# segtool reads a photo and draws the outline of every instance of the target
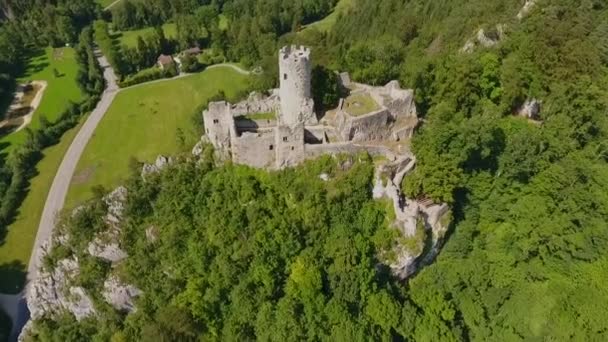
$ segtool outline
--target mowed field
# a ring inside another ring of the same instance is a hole
[[[127,31],[123,31],[116,33],[119,44],[123,44],[132,47],[137,47],[137,40],[140,35],[143,39],[147,34],[154,32],[154,27],[147,27],[147,28],[136,30]],[[164,33],[166,38],[176,38],[177,34],[177,29],[176,24],[172,23],[167,23],[162,26]]]
[[[9,227],[6,235],[0,247],[0,265],[12,265],[0,268],[0,293],[17,293],[22,287],[26,270],[45,200],[57,170],[66,151],[77,132],[76,128],[65,134],[57,145],[48,148],[43,151],[43,158],[36,167],[37,174],[31,181],[29,189],[17,215],[16,219]],[[35,113],[32,122],[28,127],[35,129],[41,125],[39,119],[43,115],[52,121],[56,120],[69,101],[77,101],[82,98],[82,94],[75,80],[78,67],[74,58],[74,50],[69,48],[55,49],[48,49],[30,59],[25,73],[18,82],[25,82],[29,80],[46,80],[48,84],[39,107]],[[23,130],[1,138],[2,148],[2,153],[7,153],[25,140],[26,132]],[[53,69],[57,69],[61,76],[55,78]]]
[[[91,188],[99,184],[109,191],[121,184],[129,174],[129,162],[132,157],[142,162],[153,162],[159,154],[170,155],[182,151],[190,150],[200,137],[201,132],[196,131],[194,120],[203,120],[197,109],[219,91],[223,90],[229,98],[247,89],[248,85],[248,76],[240,74],[228,67],[218,67],[193,75],[173,80],[138,86],[122,91],[117,96],[86,148],[78,166],[70,187],[65,208],[72,208],[91,197]],[[184,144],[180,142],[179,136],[183,137]]]

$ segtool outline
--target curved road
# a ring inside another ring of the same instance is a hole
[[[31,258],[28,266],[27,281],[28,285],[36,277],[40,261],[39,251],[42,243],[50,238],[55,224],[56,215],[63,207],[70,183],[80,157],[93,134],[97,126],[105,114],[117,93],[118,89],[114,72],[105,57],[98,51],[96,51],[97,58],[104,72],[104,76],[106,83],[106,88],[99,102],[86,121],[78,133],[67,151],[57,172],[49,192],[41,218]]]

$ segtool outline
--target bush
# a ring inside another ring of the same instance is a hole
[[[175,64],[173,64],[164,70],[157,67],[155,67],[143,70],[136,74],[128,77],[124,81],[119,82],[119,87],[123,88],[159,79],[166,78],[171,78],[177,76],[178,74],[177,68]]]

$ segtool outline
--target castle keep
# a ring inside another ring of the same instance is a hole
[[[211,103],[202,114],[207,138],[221,158],[239,163],[261,168],[278,169],[296,165],[306,159],[329,153],[348,153],[361,151],[393,157],[400,154],[403,140],[410,138],[418,121],[412,90],[402,90],[396,80],[383,87],[377,87],[351,82],[347,74],[341,74],[341,84],[349,95],[340,100],[338,108],[319,115],[314,110],[314,102],[312,98],[310,49],[298,46],[288,46],[281,49],[278,56],[280,88],[271,90],[267,96],[256,93],[251,93],[248,99],[233,105],[224,101]]]

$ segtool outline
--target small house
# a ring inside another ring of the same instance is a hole
[[[165,70],[174,63],[174,60],[172,56],[168,55],[161,54],[158,58],[157,61],[158,66],[163,70]]]

